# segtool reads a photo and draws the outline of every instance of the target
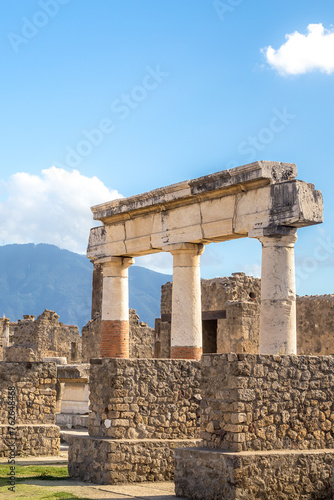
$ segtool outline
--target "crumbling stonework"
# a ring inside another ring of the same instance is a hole
[[[23,319],[9,325],[10,331],[9,340],[10,344],[5,351],[5,360],[10,362],[21,361],[41,361],[46,357],[66,357],[68,361],[81,362],[81,338],[77,326],[65,325],[58,321],[59,317],[54,311],[46,310],[35,320],[35,316],[29,315],[25,315]]]
[[[324,295],[320,296],[311,296],[297,297],[297,346],[298,354],[307,355],[334,355],[334,295]]]
[[[91,360],[90,385],[90,410],[88,430],[90,437],[76,437],[70,439],[69,460],[69,472],[72,477],[78,477],[86,481],[114,484],[120,482],[158,480],[169,480],[173,478],[174,470],[174,460],[173,455],[175,448],[182,446],[195,446],[198,441],[199,432],[200,374],[200,363],[196,361],[177,360],[127,359],[106,358]]]
[[[135,309],[129,309],[129,316],[130,343],[129,356],[131,358],[152,358],[154,354],[154,329],[150,328],[146,323],[140,321]],[[82,356],[83,362],[89,362],[90,359],[101,357],[101,315],[96,315],[82,328]]]
[[[95,317],[88,322],[82,329],[82,361],[85,363],[89,363],[90,359],[95,358],[100,358],[101,330],[101,315],[95,315]]]
[[[154,354],[153,350],[154,340],[154,329],[150,328],[145,322],[140,322],[140,318],[136,313],[136,309],[130,309],[129,314],[130,345],[130,351],[129,358],[152,358]]]
[[[0,361],[3,361],[4,356],[4,352],[8,344],[9,338],[9,329],[10,319],[5,317],[1,318],[0,319]]]
[[[231,277],[217,278],[209,280],[201,280],[202,307],[203,353],[258,353],[259,344],[261,285],[261,280],[241,273],[234,273]],[[297,296],[296,303],[297,325],[297,352],[301,355],[334,355],[334,342],[332,341],[334,333],[334,295],[324,295],[322,296]],[[168,282],[161,287],[161,317],[156,321],[155,336],[155,357],[170,358],[171,311],[172,307],[172,283]]]
[[[59,427],[55,425],[56,395],[56,366],[52,363],[45,363],[17,362],[13,363],[1,362],[0,367],[0,456],[9,456],[9,444],[14,440],[16,454],[37,455],[57,455],[59,451]],[[14,427],[14,434],[9,435],[9,425]],[[10,407],[10,401],[14,401],[14,409]],[[9,414],[14,419],[9,421]]]
[[[200,373],[199,362],[172,360],[124,360],[113,358],[91,360],[90,381],[91,386],[89,423],[88,432],[93,436],[115,438],[119,439],[128,438],[156,438],[160,439],[193,438],[199,438],[199,431]],[[103,384],[101,384],[101,373],[103,373]]]
[[[334,448],[334,358],[330,356],[277,356],[238,354],[204,355],[202,364],[203,374],[202,390],[205,395],[202,400],[201,431],[204,446],[234,451],[293,449],[317,449]]]
[[[212,354],[202,356],[201,446],[196,449],[176,450],[176,495],[195,499],[212,500],[217,498],[236,499],[261,498],[271,500],[312,499],[332,499],[332,483],[334,460],[334,358],[330,356],[289,356],[242,354]]]
[[[332,451],[316,450],[312,451],[266,452],[247,452],[235,453],[206,449],[178,448],[176,452],[176,465],[175,474],[176,478],[175,491],[177,496],[198,500],[251,500],[255,499],[272,500],[333,500],[333,495],[331,484],[334,462],[334,455]]]
[[[254,353],[258,352],[259,326],[260,303],[261,297],[261,283],[259,279],[248,276],[243,273],[234,273],[231,277],[217,278],[209,280],[201,280],[202,321],[203,337],[203,353],[220,352],[247,352]],[[172,300],[172,282],[167,282],[161,289],[161,309],[160,332],[156,334],[156,340],[159,344],[160,357],[170,358],[170,343]]]

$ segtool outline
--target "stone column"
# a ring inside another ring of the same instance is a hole
[[[173,280],[172,303],[171,334],[171,358],[176,359],[200,359],[202,354],[202,326],[201,303],[200,262],[200,256],[204,250],[204,245],[190,244],[186,243],[182,244],[170,245],[163,249],[172,253],[173,257]]]
[[[260,332],[259,345],[259,354],[297,354],[296,315],[295,265],[294,260],[294,246],[297,239],[296,228],[282,228],[283,234],[271,234],[267,231],[257,238],[262,242],[261,298]]]
[[[101,329],[101,357],[110,357],[129,358],[129,305],[128,282],[128,269],[135,260],[131,258],[113,257],[103,259],[99,259],[98,263],[102,264],[103,270],[102,314]]]
[[[101,315],[102,303],[103,276],[103,272],[101,264],[96,264],[92,259],[91,261],[93,265],[92,293],[92,302],[91,315],[91,319],[95,319],[95,316]]]

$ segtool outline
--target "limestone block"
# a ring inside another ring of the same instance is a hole
[[[213,222],[228,220],[233,218],[235,207],[235,196],[227,196],[221,198],[200,202],[201,220],[204,225]]]

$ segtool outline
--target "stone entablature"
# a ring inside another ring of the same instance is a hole
[[[160,251],[168,244],[193,243],[206,243],[248,236],[248,232],[256,228],[277,225],[300,227],[322,222],[322,201],[320,192],[314,190],[314,186],[295,179],[297,172],[296,166],[292,164],[260,161],[258,162],[183,182],[129,198],[117,200],[92,207],[94,219],[102,221],[104,226],[91,229],[87,254],[88,258],[97,259],[109,255],[130,257]]]

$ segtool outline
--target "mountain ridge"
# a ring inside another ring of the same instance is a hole
[[[78,326],[80,330],[90,319],[91,313],[92,276],[93,266],[85,256],[58,247],[54,245],[42,243],[37,244],[30,243],[26,244],[11,244],[0,246],[0,309],[0,313],[4,313],[12,322],[22,318],[24,314],[32,314],[37,316],[47,309],[54,310],[60,317],[61,322]],[[129,307],[136,309],[141,321],[145,322],[154,328],[154,319],[160,316],[160,301],[161,285],[172,280],[172,276],[160,273],[138,266],[131,266],[129,270]]]

